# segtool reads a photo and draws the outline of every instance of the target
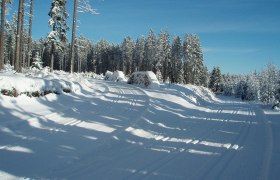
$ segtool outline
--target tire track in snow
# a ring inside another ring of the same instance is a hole
[[[101,161],[96,166],[96,158],[95,161],[91,161],[88,157],[95,153],[101,151],[105,146],[105,149],[111,146],[112,141],[113,142],[117,140],[115,138],[123,133],[127,133],[124,131],[130,126],[134,126],[141,118],[147,111],[150,104],[150,100],[149,96],[145,92],[145,91],[137,87],[129,85],[125,85],[117,84],[110,82],[105,82],[108,88],[108,93],[106,94],[109,98],[111,92],[118,93],[117,98],[110,101],[112,103],[118,103],[121,101],[125,101],[131,107],[120,113],[126,114],[131,112],[132,116],[136,114],[132,112],[133,109],[138,108],[137,103],[142,110],[138,113],[138,117],[133,116],[129,123],[127,123],[127,126],[118,129],[108,137],[101,140],[95,147],[92,151],[82,157],[85,157],[79,161],[84,162],[78,167],[74,166],[72,171],[69,174],[69,170],[65,171],[68,177],[78,177],[83,174],[94,169],[94,174],[101,173],[97,171],[103,171],[103,168],[107,166],[111,159],[103,159],[103,161],[97,158],[97,161]],[[118,152],[110,153],[112,157],[118,157],[114,158],[114,162],[121,162],[122,159],[130,155],[138,154],[136,153],[142,150],[136,145],[129,145],[127,148],[123,149],[126,153],[123,153],[121,157]],[[108,103],[109,109],[112,109],[112,104]],[[125,98],[127,94],[131,95],[131,98]],[[60,171],[65,168],[57,170]],[[124,143],[128,143],[125,140]],[[107,171],[103,173],[108,173]]]
[[[145,164],[141,168],[134,172],[130,175],[126,177],[126,179],[130,179],[139,178],[138,176],[142,176],[141,177],[141,179],[144,178],[151,176],[149,175],[154,175],[155,172],[160,169],[166,166],[174,160],[186,155],[187,154],[183,152],[186,152],[194,146],[199,145],[203,145],[203,140],[210,137],[212,134],[213,136],[213,131],[209,131],[209,129],[219,129],[226,125],[223,121],[223,123],[219,123],[219,125],[214,124],[210,127],[204,129],[197,134],[195,139],[190,139],[190,141],[186,142],[186,147],[184,148],[176,149],[174,150],[170,153],[168,155],[164,154],[160,156],[151,162],[149,162]],[[171,138],[169,137],[165,137],[161,138],[155,138],[154,141],[164,141],[169,142],[167,141]],[[155,147],[155,143],[153,141],[149,143],[150,144],[145,146],[150,147]],[[228,146],[230,147],[226,147],[224,148],[229,149],[233,148],[233,145]],[[144,174],[140,172],[145,172]],[[237,109],[236,114],[238,111]],[[211,119],[210,117],[209,120]]]
[[[158,158],[158,162],[154,164],[158,164],[151,168],[147,168],[146,165],[139,171],[145,171],[145,169],[148,169],[152,171],[147,171],[147,173],[143,176],[145,177],[149,177],[149,176],[154,174],[157,170],[161,169],[166,166],[174,160],[176,159],[180,159],[183,157],[188,156],[185,152],[189,152],[192,146],[201,145],[207,145],[203,139],[209,138],[214,135],[213,132],[218,129],[223,128],[224,125],[225,127],[225,122],[221,123],[219,123],[219,127],[215,125],[208,129],[208,128],[201,132],[197,139],[200,139],[198,140],[192,140],[192,139],[186,143],[189,147],[181,148],[172,153],[162,158]],[[219,144],[216,143],[212,145],[218,146],[219,145],[221,149],[222,148],[225,148],[225,151],[228,151],[237,150],[238,148],[236,144],[233,144],[238,141],[233,141],[233,143],[226,146],[221,144],[222,146]],[[194,176],[194,178],[200,176],[202,172],[198,171],[197,172],[198,176]],[[209,131],[209,129],[214,129],[214,131]],[[238,113],[238,110],[237,110],[233,113]],[[212,166],[212,163],[209,162],[207,165],[211,164]],[[213,165],[214,163],[218,161],[213,161]],[[201,168],[202,171],[205,168]],[[129,176],[130,179],[133,176]],[[142,175],[141,178],[143,177]]]
[[[266,116],[263,111],[260,107],[255,107],[256,111],[257,109],[258,118],[263,124],[264,122],[265,132],[265,143],[266,143],[264,148],[265,148],[263,159],[262,166],[260,174],[260,179],[266,180],[270,179],[270,173],[269,175],[270,170],[272,154],[273,150],[273,138],[272,133],[271,126],[268,121]]]
[[[242,150],[244,145],[245,146],[246,146],[245,143],[249,134],[250,134],[250,130],[252,126],[252,120],[254,113],[253,109],[250,107],[249,106],[247,110],[248,114],[243,127],[242,125],[239,130],[240,134],[233,140],[233,144],[235,144],[241,146],[243,147],[237,147],[238,148],[237,150],[239,151],[233,151],[224,150],[221,156],[217,160],[212,162],[209,168],[205,168],[208,170],[206,173],[202,174],[202,177],[199,179],[221,179],[221,177],[226,174],[224,174],[226,169],[227,169],[231,162],[240,150]],[[236,115],[238,112],[237,110]]]

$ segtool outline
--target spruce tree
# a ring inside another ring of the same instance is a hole
[[[21,59],[22,61],[22,56],[21,45],[22,47],[21,41],[22,43],[23,24],[24,12],[23,14],[24,6],[24,0],[19,0],[18,13],[17,33],[16,38],[15,55],[15,69],[18,73],[19,72],[22,70],[22,64]]]
[[[4,67],[4,50],[5,34],[5,25],[6,9],[6,2],[11,3],[11,1],[10,0],[6,1],[8,0],[2,0],[1,3],[1,23],[0,40],[0,69],[1,71]]]
[[[156,36],[152,30],[151,29],[147,38],[146,37],[145,48],[144,54],[143,69],[145,71],[156,71],[156,66],[157,62],[156,57],[156,49],[157,41]]]
[[[93,14],[97,14],[96,10],[95,9],[91,7],[89,0],[74,0],[74,7],[73,18],[72,31],[72,35],[70,55],[70,60],[71,64],[70,65],[70,70],[72,74],[74,71],[74,67],[75,49],[76,36],[77,22],[77,12],[85,12]]]
[[[211,73],[209,83],[209,89],[210,89],[214,92],[220,92],[221,90],[222,77],[221,72],[219,67],[214,67]]]
[[[28,57],[27,61],[27,65],[29,68],[30,64],[31,55],[32,37],[32,31],[33,17],[34,1],[35,0],[30,0],[30,5],[29,20],[29,25],[28,40],[28,47],[27,54],[28,52],[27,59]]]
[[[122,54],[123,68],[124,74],[127,75],[131,73],[132,62],[133,52],[133,44],[134,44],[130,36],[129,36],[125,38],[122,44]]]
[[[187,34],[186,35],[183,44],[183,70],[184,74],[183,75],[184,83],[187,84],[191,83],[191,73],[192,69],[191,67],[191,63],[193,59],[192,48],[192,39],[191,35]]]
[[[135,67],[136,66],[135,70],[138,71],[144,71],[145,69],[144,61],[145,49],[145,37],[143,36],[141,36],[141,38],[137,40],[135,45],[134,52],[134,62],[136,63]]]
[[[178,36],[176,36],[173,41],[171,49],[171,56],[170,71],[171,71],[170,75],[170,79],[171,83],[182,83],[183,77],[182,59],[182,42],[180,37]]]
[[[161,71],[162,81],[165,82],[167,81],[169,73],[169,69],[168,66],[170,63],[171,50],[170,43],[169,33],[167,32],[161,32],[159,36],[158,42],[157,57],[158,60],[160,65],[159,70]]]
[[[192,84],[196,85],[200,85],[202,84],[201,79],[202,75],[203,76],[204,71],[203,59],[203,55],[202,50],[200,45],[200,41],[197,35],[194,35],[193,38],[193,55],[192,53],[193,59],[191,75],[193,76],[192,79]]]
[[[35,55],[34,59],[33,57],[32,68],[40,69],[39,70],[43,68],[42,63],[43,65],[43,63],[39,54],[39,52],[36,52]]]
[[[51,61],[50,66],[51,71],[53,70],[54,66],[54,55],[57,50],[58,50],[63,53],[65,50],[67,39],[66,33],[69,29],[66,20],[69,16],[66,10],[66,0],[53,0],[52,5],[51,3],[51,8],[48,14],[51,17],[49,21],[49,26],[51,27],[51,31],[49,33],[47,37],[47,42],[50,46]]]
[[[260,83],[261,81],[260,93],[260,97],[261,101],[268,104],[273,102],[276,99],[277,89],[279,78],[277,67],[273,64],[268,64],[265,69],[261,72]]]

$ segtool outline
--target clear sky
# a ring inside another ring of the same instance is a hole
[[[269,63],[275,63],[280,69],[280,0],[90,0],[92,5],[99,11],[100,15],[78,14],[80,20],[78,34],[82,34],[95,42],[101,39],[105,39],[110,42],[121,43],[124,37],[130,35],[135,39],[143,35],[147,35],[149,29],[153,29],[157,34],[161,31],[168,31],[172,37],[176,35],[183,37],[187,33],[195,33],[200,37],[201,43],[204,53],[204,61],[210,70],[215,66],[220,66],[223,73],[248,73],[254,70],[261,70],[263,66]],[[36,39],[46,36],[49,30],[48,23],[48,13],[52,0],[35,0],[35,7],[33,31],[33,37]],[[70,15],[69,24],[72,24],[73,0],[67,0],[68,5],[67,10]],[[15,4],[19,3],[15,0]]]

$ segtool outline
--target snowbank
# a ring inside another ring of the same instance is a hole
[[[51,93],[60,94],[64,92],[68,93],[71,92],[76,92],[81,90],[81,85],[89,86],[91,84],[80,74],[73,74],[67,73],[63,71],[59,71],[49,72],[49,68],[45,68],[41,70],[34,69],[29,71],[25,74],[17,73],[9,73],[5,72],[0,74],[0,94],[16,97],[25,93],[27,96],[34,97],[42,96]]]
[[[158,89],[160,86],[160,84],[155,74],[151,71],[144,71],[140,72],[134,72],[130,77],[127,82],[129,83],[127,84],[134,84],[143,87],[154,89]]]
[[[212,91],[207,88],[201,86],[197,86],[188,84],[189,85],[171,84],[166,84],[162,87],[165,87],[167,92],[168,91],[170,92],[168,93],[174,94],[178,96],[180,96],[185,99],[189,102],[195,105],[201,105],[207,103],[218,103],[222,101],[218,98],[216,96]]]
[[[216,96],[211,90],[205,87],[192,85],[184,85],[185,87],[186,88],[192,91],[198,96],[205,101],[210,102],[219,102],[222,101],[218,98]]]
[[[109,81],[120,82],[127,82],[127,80],[123,72],[122,71],[118,71],[110,72],[112,71],[107,71],[105,74],[105,75],[104,79]]]

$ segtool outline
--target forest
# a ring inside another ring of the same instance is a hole
[[[158,34],[151,30],[146,35],[133,40],[130,36],[125,37],[121,43],[111,43],[104,39],[95,42],[81,35],[76,35],[77,8],[81,11],[93,14],[97,13],[95,9],[90,6],[89,0],[75,0],[74,6],[72,31],[70,40],[69,14],[66,9],[66,0],[54,0],[50,5],[50,11],[47,12],[50,18],[48,23],[50,30],[47,36],[38,40],[32,39],[32,21],[34,10],[34,0],[19,0],[18,10],[12,9],[13,14],[9,20],[6,16],[6,10],[12,0],[2,0],[1,5],[0,70],[9,65],[19,73],[40,64],[44,67],[50,67],[50,71],[55,70],[61,70],[73,73],[78,73],[93,72],[97,74],[105,74],[106,71],[112,71],[121,70],[127,76],[136,71],[153,71],[161,82],[184,84],[190,84],[208,87],[215,93],[240,98],[244,100],[259,101],[266,103],[272,103],[280,98],[280,76],[279,69],[273,64],[269,64],[259,72],[256,71],[246,75],[239,75],[223,74],[219,66],[214,67],[210,72],[204,63],[203,51],[198,35],[194,34],[186,33],[184,37],[176,36],[172,37],[167,31],[163,31]],[[28,21],[26,26],[23,21]]]

